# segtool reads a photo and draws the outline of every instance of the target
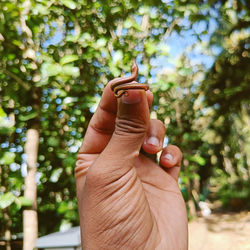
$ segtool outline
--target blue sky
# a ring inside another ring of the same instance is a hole
[[[187,55],[191,60],[195,60],[196,63],[202,63],[208,68],[212,66],[214,60],[212,56],[205,55],[204,51],[200,48],[200,44],[194,33],[199,34],[203,31],[207,30],[207,34],[201,35],[202,42],[208,42],[211,35],[216,28],[216,21],[212,18],[210,18],[209,23],[209,28],[210,29],[206,30],[206,25],[205,20],[194,24],[192,29],[184,31],[184,30],[179,34],[175,31],[172,32],[170,36],[166,39],[164,41],[169,47],[170,58],[175,59],[179,57],[185,50],[193,45],[198,44],[199,45],[188,52]],[[57,25],[56,23],[51,23],[52,27],[56,29],[55,34],[51,38],[46,40],[43,44],[43,48],[46,49],[50,45],[56,45],[62,41],[63,37],[63,33]],[[186,27],[190,27],[189,21],[185,19],[180,23]],[[157,64],[162,66],[161,60],[164,60],[164,65],[166,65],[165,58],[159,57]],[[45,23],[45,33],[48,35],[50,31],[49,25]],[[168,65],[171,66],[171,63]]]

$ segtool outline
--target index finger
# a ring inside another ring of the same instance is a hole
[[[112,83],[111,80],[104,89],[101,99],[96,111],[91,119],[89,124],[84,138],[83,143],[79,151],[79,154],[85,153],[92,154],[96,154],[101,153],[108,143],[112,135],[115,128],[115,122],[117,110],[117,101],[115,96],[113,92],[110,87]],[[147,100],[149,104],[149,108],[151,106],[153,98],[153,94],[150,90],[146,91]]]
[[[102,152],[105,147],[109,141],[111,137],[115,127],[115,121],[117,109],[117,102],[115,97],[110,87],[110,83],[108,83],[104,90],[99,104],[96,111],[91,119],[89,124],[84,138],[83,143],[78,153],[83,153],[94,154]]]

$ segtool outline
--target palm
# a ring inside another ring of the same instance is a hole
[[[76,178],[78,203],[82,233],[83,247],[89,249],[187,249],[187,223],[185,206],[177,182],[181,157],[181,151],[176,147],[171,145],[163,149],[160,160],[161,166],[165,167],[165,171],[150,159],[139,153],[141,146],[148,154],[155,154],[161,150],[165,133],[165,126],[159,120],[150,120],[148,106],[152,101],[152,93],[138,92],[130,92],[128,98],[140,98],[140,102],[136,102],[132,105],[118,101],[118,106],[113,94],[107,85],[104,92],[99,106],[90,123],[82,146],[78,154],[78,159],[76,169]],[[159,138],[159,144],[151,144],[147,139],[153,136]],[[173,156],[173,160],[166,160],[169,153]]]
[[[186,249],[187,224],[187,220],[185,204],[184,202],[176,180],[173,178],[155,163],[143,156],[142,156],[140,161],[138,163],[137,170],[138,176],[142,182],[144,191],[152,213],[154,217],[159,230],[161,241],[159,245],[159,249]],[[179,236],[176,239],[176,233]]]
[[[99,225],[104,225],[113,239],[119,230],[120,237],[124,239],[124,249],[137,249],[140,245],[144,249],[186,249],[187,223],[185,205],[176,180],[168,174],[153,161],[141,154],[140,154],[133,169],[124,176],[122,180],[114,183],[109,190],[104,193],[104,198],[102,195],[93,201],[93,196],[90,189],[85,197],[85,204],[92,204],[94,201],[96,210],[91,207],[85,207],[86,218],[92,216],[89,214],[99,214],[95,219]],[[100,154],[95,155],[91,155],[87,162],[95,169],[95,163]],[[108,236],[104,233],[98,238],[107,238]],[[88,186],[88,174],[84,189]],[[105,208],[101,205],[105,196]],[[135,237],[135,243],[129,239]],[[125,244],[129,241],[130,245]],[[100,205],[102,209],[98,209]]]

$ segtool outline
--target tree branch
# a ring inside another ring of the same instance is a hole
[[[16,75],[10,71],[9,71],[6,69],[2,69],[3,74],[4,73],[15,80],[16,80],[16,82],[22,86],[25,90],[29,90],[30,88],[31,87]]]
[[[166,31],[164,35],[166,39],[169,37],[173,30],[175,25],[179,23],[178,22],[181,20],[177,18],[177,19],[174,20],[170,25]]]

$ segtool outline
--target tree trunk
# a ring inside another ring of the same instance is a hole
[[[5,234],[6,246],[6,250],[11,250],[11,226],[12,222],[10,217],[9,214],[10,214],[9,207],[4,210],[6,211],[3,211],[4,217],[5,229],[4,236]]]
[[[39,143],[39,133],[38,128],[34,127],[27,130],[27,134],[25,147],[25,151],[27,158],[27,175],[25,179],[25,185],[24,196],[32,201],[32,206],[24,210],[23,215],[23,227],[24,241],[23,250],[31,250],[35,247],[35,243],[38,236],[38,229],[37,206],[37,201],[36,203],[37,195],[36,176],[37,168],[36,164],[37,164],[38,149]]]
[[[10,215],[10,208],[8,205],[8,207],[2,210],[3,216],[3,222],[2,220],[4,231],[4,235],[6,242],[6,250],[11,250],[11,229],[12,221]],[[2,186],[2,191],[8,191],[8,185],[7,181],[8,177],[9,167],[8,165],[3,165],[5,166],[0,167],[0,173],[1,179],[0,177],[0,182]]]

